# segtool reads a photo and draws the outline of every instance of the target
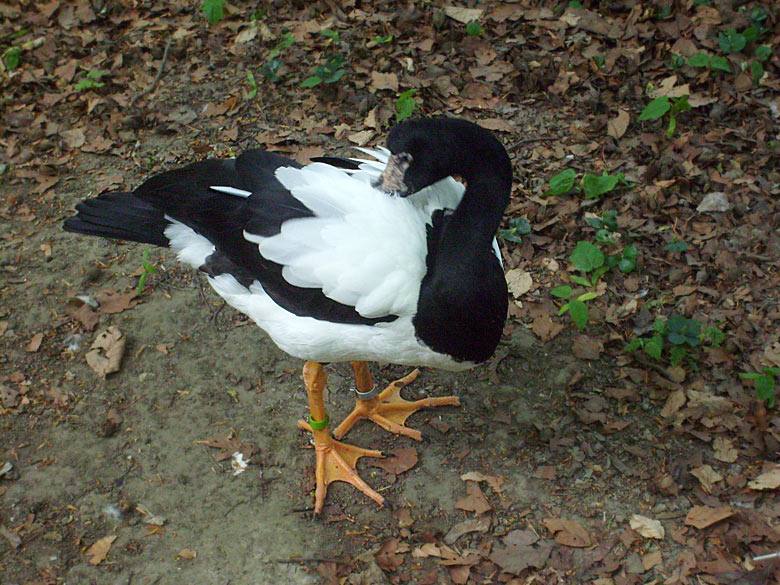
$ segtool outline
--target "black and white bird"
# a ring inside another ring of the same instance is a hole
[[[459,403],[456,397],[431,398],[410,402],[400,398],[400,389],[417,375],[417,370],[376,394],[366,361],[462,370],[489,359],[499,342],[507,313],[507,286],[494,237],[510,197],[512,174],[509,158],[501,143],[488,131],[469,121],[451,118],[405,121],[391,129],[386,148],[362,151],[376,160],[324,158],[305,166],[274,153],[252,149],[234,159],[206,160],[152,177],[132,192],[108,192],[77,205],[77,214],[64,222],[65,231],[171,247],[181,260],[205,273],[211,285],[229,304],[255,321],[283,351],[306,361],[303,378],[309,396],[310,418],[298,426],[313,432],[317,457],[315,514],[320,514],[329,482],[348,481],[381,505],[385,500],[358,476],[354,465],[361,456],[382,457],[382,453],[337,441],[361,418],[368,418],[390,431],[420,439],[420,433],[403,425],[407,417],[421,407]],[[326,380],[322,363],[351,361],[359,395],[353,412],[330,435],[323,395]]]

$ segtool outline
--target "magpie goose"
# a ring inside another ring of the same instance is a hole
[[[452,117],[406,121],[392,128],[385,148],[362,151],[376,160],[325,157],[305,166],[274,153],[252,149],[234,159],[207,160],[151,177],[133,192],[108,192],[77,204],[77,214],[64,222],[65,231],[171,247],[181,260],[205,273],[211,286],[233,307],[249,316],[286,352],[307,361],[302,372],[310,407],[309,422],[298,421],[298,427],[313,432],[316,454],[315,515],[321,512],[328,483],[348,481],[382,506],[384,499],[358,476],[354,465],[361,456],[383,457],[380,451],[364,449],[338,441],[360,418],[369,418],[389,431],[420,439],[420,433],[403,425],[408,416],[422,407],[458,403],[457,397],[429,398],[411,402],[400,398],[400,389],[417,376],[417,370],[376,394],[366,361],[462,370],[489,359],[498,345],[507,311],[507,287],[494,236],[510,196],[512,173],[507,151],[491,133],[473,123]],[[359,392],[354,411],[331,434],[323,396],[326,380],[322,363],[351,361]]]

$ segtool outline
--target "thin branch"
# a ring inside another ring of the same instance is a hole
[[[133,98],[130,103],[130,108],[135,105],[136,101],[153,91],[161,78],[164,68],[173,40],[173,36],[171,35],[166,45],[162,59],[156,77],[150,86],[144,91]]]

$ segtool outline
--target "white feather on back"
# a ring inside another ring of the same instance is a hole
[[[301,169],[281,168],[276,171],[277,178],[294,196],[315,213],[315,217],[288,220],[282,226],[280,234],[263,239],[245,232],[246,239],[259,243],[260,252],[265,258],[283,265],[283,276],[290,283],[301,287],[320,288],[326,296],[338,302],[353,306],[362,316],[409,315],[415,313],[420,283],[425,273],[425,259],[427,251],[425,210],[406,199],[392,196],[373,188],[365,182],[327,164],[315,163]]]

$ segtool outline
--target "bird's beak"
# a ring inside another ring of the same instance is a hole
[[[383,172],[373,185],[376,188],[385,192],[399,195],[403,197],[409,195],[409,187],[404,183],[405,174],[412,161],[412,157],[407,153],[391,155]]]

